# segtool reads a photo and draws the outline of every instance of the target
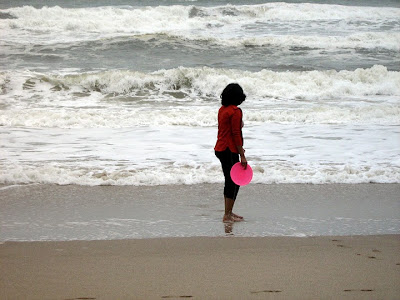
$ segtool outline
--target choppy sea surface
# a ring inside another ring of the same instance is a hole
[[[400,3],[396,1],[318,1],[311,4],[298,1],[275,2],[267,1],[175,1],[19,1],[2,1],[0,8],[0,184],[45,183],[91,185],[143,185],[212,183],[224,181],[220,166],[213,152],[217,131],[217,112],[219,108],[219,94],[229,82],[239,82],[248,96],[242,105],[245,126],[243,132],[247,157],[254,169],[254,183],[400,183]]]

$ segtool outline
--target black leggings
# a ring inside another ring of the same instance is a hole
[[[223,173],[225,178],[224,195],[228,198],[235,200],[237,196],[239,190],[239,186],[234,183],[231,178],[230,173],[232,167],[235,163],[239,162],[239,154],[235,153],[232,153],[228,148],[224,151],[215,151],[215,154],[220,161],[222,166]]]

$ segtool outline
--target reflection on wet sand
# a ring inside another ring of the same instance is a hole
[[[233,224],[235,223],[231,222],[226,222],[228,223],[224,223],[225,231],[226,234],[229,235],[234,235],[233,232]]]

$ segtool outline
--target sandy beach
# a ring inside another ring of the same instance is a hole
[[[99,186],[95,187],[44,185],[16,186],[2,186],[0,190],[1,220],[2,225],[0,251],[1,270],[0,281],[0,299],[179,299],[183,298],[204,299],[397,299],[400,294],[400,237],[398,233],[399,185],[366,184],[362,185],[250,185],[242,189],[237,208],[246,218],[245,222],[236,223],[230,228],[221,222],[223,204],[219,201],[220,185],[133,187]],[[291,234],[303,234],[304,237],[286,236]],[[330,231],[343,234],[329,235]]]
[[[1,299],[180,299],[184,298],[203,299],[398,299],[400,292],[400,235],[382,235],[380,236],[320,237],[297,238],[291,237],[246,238],[229,237],[223,238],[175,238],[105,241],[35,242],[6,242],[0,246],[1,265],[0,294]]]

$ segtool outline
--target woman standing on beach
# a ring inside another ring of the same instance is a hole
[[[221,162],[223,172],[225,179],[224,193],[225,203],[225,213],[223,218],[223,222],[243,221],[243,217],[237,215],[232,212],[235,201],[240,187],[233,182],[230,175],[230,171],[233,165],[239,161],[239,155],[240,157],[240,161],[245,170],[247,167],[247,161],[245,155],[245,151],[243,148],[243,142],[242,129],[243,125],[242,116],[242,111],[238,106],[244,101],[246,97],[240,85],[235,83],[231,83],[225,87],[221,95],[221,103],[222,105],[218,113],[218,138],[214,150],[217,157]]]

